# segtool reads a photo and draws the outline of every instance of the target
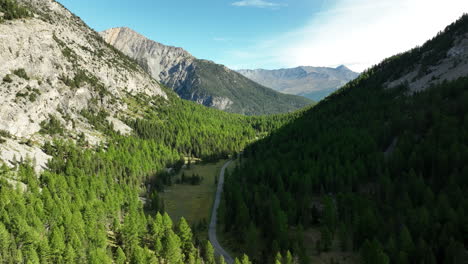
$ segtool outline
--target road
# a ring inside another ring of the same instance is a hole
[[[221,255],[225,258],[226,263],[231,264],[234,262],[233,258],[225,251],[219,243],[216,233],[217,215],[218,208],[220,203],[221,196],[223,191],[224,177],[225,170],[233,160],[229,160],[231,161],[226,162],[222,168],[218,180],[218,184],[213,208],[210,222],[209,227],[209,239],[214,248],[217,255]]]

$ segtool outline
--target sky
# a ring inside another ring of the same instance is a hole
[[[198,58],[211,60],[234,69],[273,69],[303,66],[319,66],[336,67],[343,64],[351,69],[360,72],[390,56],[407,50],[424,43],[468,11],[468,0],[462,0],[218,0],[57,0],[86,22],[89,26],[98,31],[114,27],[129,27],[151,39],[167,45],[182,47]]]

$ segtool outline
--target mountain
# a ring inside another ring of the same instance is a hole
[[[233,240],[238,252],[246,252],[258,262],[273,251],[291,249],[299,256],[301,263],[333,263],[338,258],[345,263],[462,263],[468,259],[468,215],[468,203],[464,195],[468,190],[468,14],[464,16],[423,45],[387,59],[363,73],[356,79],[323,100],[295,120],[245,149],[241,166],[226,179],[224,192],[226,209],[219,217],[224,220],[227,239]],[[239,234],[247,234],[247,240]]]
[[[148,39],[140,34],[128,28],[113,28],[100,33],[107,42],[138,62],[146,71],[158,81],[174,90],[181,98],[194,101],[207,106],[230,112],[248,115],[255,115],[288,112],[304,107],[312,103],[312,101],[293,95],[284,95],[256,83],[222,65],[216,64],[210,61],[197,59],[183,49],[164,45]]]
[[[218,160],[240,151],[247,145],[300,115],[296,114],[253,117],[227,113],[181,99],[171,90],[161,85],[133,60],[108,44],[82,21],[54,0],[0,0],[0,259],[0,263],[214,263],[213,247],[190,229],[197,223],[188,223],[183,219],[171,220],[157,194],[173,182],[171,171],[180,170],[186,159]]]
[[[319,101],[338,89],[350,81],[356,78],[359,74],[342,65],[336,68],[318,67],[303,66],[294,68],[273,70],[255,69],[257,70],[238,70],[239,73],[254,81],[283,93],[303,96],[311,99],[315,101]]]
[[[48,122],[50,116],[54,116],[70,130],[70,137],[75,138],[84,132],[90,142],[101,142],[102,135],[94,132],[88,121],[80,114],[84,111],[101,109],[109,113],[109,120],[113,120],[116,128],[125,133],[129,128],[114,117],[126,113],[129,106],[123,99],[129,94],[142,94],[167,98],[167,92],[142,69],[134,64],[131,60],[102,41],[99,35],[87,27],[81,20],[62,8],[57,2],[52,1],[32,0],[34,1],[20,1],[34,10],[34,17],[27,19],[8,20],[0,24],[0,78],[1,82],[0,97],[0,129],[18,137],[43,144],[44,140],[40,133],[42,122]],[[38,147],[18,144],[12,140],[1,146],[3,160],[10,160],[28,156],[36,160],[38,168],[45,166],[47,160]]]

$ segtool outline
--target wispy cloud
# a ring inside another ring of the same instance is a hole
[[[357,71],[361,71],[396,53],[402,52],[421,44],[435,35],[447,25],[456,20],[464,11],[468,10],[468,0],[447,0],[443,3],[437,0],[337,0],[333,6],[328,6],[323,12],[312,15],[311,19],[303,27],[269,37],[265,37],[252,46],[243,48],[241,52],[227,51],[240,65],[240,60],[244,59],[245,67],[262,67],[266,68],[281,67],[292,67],[300,65],[325,66],[333,66],[344,64]]]
[[[278,3],[270,2],[263,0],[241,0],[243,1],[239,1],[232,3],[233,6],[244,7],[248,7],[267,8],[278,8],[284,6],[286,6],[286,4],[282,4]]]
[[[214,36],[213,41],[220,42],[225,42],[229,41],[229,39],[222,37],[215,37]]]

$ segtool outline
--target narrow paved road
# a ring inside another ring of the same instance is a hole
[[[226,162],[222,168],[218,179],[218,183],[215,200],[211,217],[209,228],[209,239],[214,248],[216,253],[223,256],[225,260],[228,264],[232,264],[234,261],[230,255],[225,251],[219,243],[217,237],[216,233],[217,215],[217,211],[220,203],[221,195],[223,191],[224,177],[225,170],[233,160],[229,160],[231,161]]]

